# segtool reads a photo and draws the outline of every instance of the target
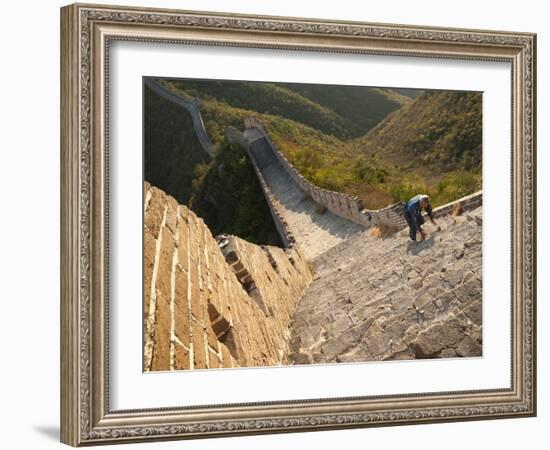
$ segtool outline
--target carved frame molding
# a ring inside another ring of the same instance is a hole
[[[318,430],[337,428],[528,416],[536,415],[536,344],[535,333],[536,239],[535,132],[536,38],[534,34],[363,23],[291,18],[75,4],[61,9],[61,201],[61,261],[61,440],[73,446],[134,441]],[[512,385],[509,389],[312,400],[147,410],[113,411],[109,410],[108,381],[108,269],[107,265],[108,187],[108,78],[109,44],[112,40],[124,40],[335,52],[507,61],[512,63],[512,262]]]

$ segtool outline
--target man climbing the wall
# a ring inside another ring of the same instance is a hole
[[[419,232],[423,241],[426,237],[426,235],[422,228],[425,221],[422,215],[422,209],[426,210],[428,216],[432,224],[436,227],[436,223],[433,216],[433,210],[428,195],[420,194],[412,198],[405,204],[403,212],[409,228],[409,236],[412,241],[416,241],[416,234]]]

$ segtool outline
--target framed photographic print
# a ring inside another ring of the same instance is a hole
[[[61,440],[73,446],[83,445],[528,416],[536,415],[535,280],[535,139],[536,35],[528,33],[443,28],[76,4],[61,8],[61,159],[62,165]]]

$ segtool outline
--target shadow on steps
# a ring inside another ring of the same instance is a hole
[[[433,235],[432,235],[427,239],[425,240],[420,242],[414,241],[409,241],[407,248],[407,252],[415,256],[422,252],[422,251],[432,247],[435,243],[435,239]]]

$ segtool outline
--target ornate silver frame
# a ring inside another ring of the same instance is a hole
[[[61,9],[61,394],[61,441],[74,446],[152,440],[206,437],[465,420],[531,416],[536,415],[536,345],[535,326],[536,246],[535,137],[536,35],[528,33],[439,28],[231,14],[75,4]],[[106,107],[109,43],[115,39],[265,48],[484,60],[509,61],[512,66],[512,276],[512,383],[509,389],[438,393],[412,393],[407,395],[261,403],[172,409],[110,411],[108,395],[108,336],[107,332],[108,306],[106,291],[109,281],[105,263],[108,250],[106,231],[108,206],[106,165],[107,161],[108,113]]]

